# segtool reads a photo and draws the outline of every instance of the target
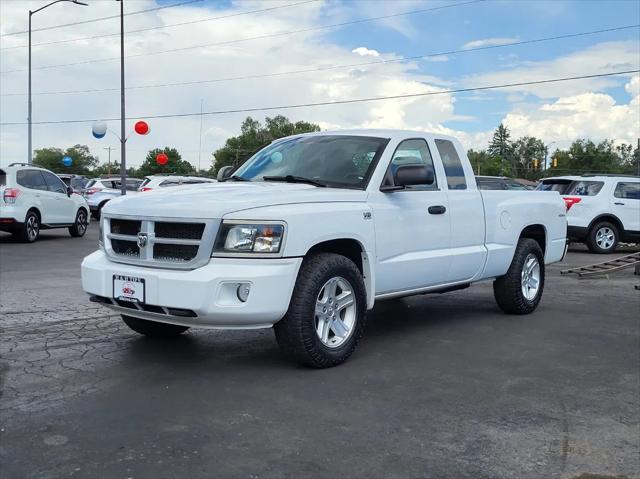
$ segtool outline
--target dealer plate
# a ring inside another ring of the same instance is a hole
[[[113,275],[113,294],[114,298],[124,301],[139,303],[145,303],[145,282],[144,278],[135,277],[123,275]]]

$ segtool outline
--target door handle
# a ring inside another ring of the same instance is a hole
[[[614,202],[614,205],[625,205],[625,203],[621,202]]]
[[[430,206],[428,209],[429,214],[444,214],[446,211],[446,207],[441,205],[436,205],[438,206]]]

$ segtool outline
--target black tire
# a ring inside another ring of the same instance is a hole
[[[91,217],[96,220],[99,220],[101,215],[101,209],[99,209],[91,212]]]
[[[88,219],[86,210],[84,208],[80,208],[77,213],[74,225],[68,228],[69,232],[72,237],[82,237],[86,232],[88,225]]]
[[[617,226],[610,222],[606,221],[597,221],[590,229],[588,234],[586,243],[591,253],[604,254],[613,253],[617,246],[619,239],[619,232]]]
[[[356,265],[349,259],[341,255],[329,253],[319,253],[305,259],[300,269],[287,313],[274,327],[276,338],[283,352],[298,363],[316,368],[326,368],[336,366],[347,360],[354,351],[363,333],[366,320],[366,292],[363,277]],[[324,344],[316,332],[316,303],[323,288],[329,280],[337,277],[344,278],[352,289],[355,308],[355,320],[346,337],[339,346],[331,347]]]
[[[495,299],[498,305],[505,313],[512,314],[528,314],[534,311],[537,307],[541,299],[544,287],[545,275],[544,255],[540,246],[535,240],[527,238],[520,238],[517,245],[511,264],[506,274],[496,279],[493,284],[494,294]],[[535,256],[539,269],[539,274],[538,289],[534,297],[530,298],[526,297],[523,291],[523,269],[530,255]]]
[[[125,315],[121,315],[122,319],[127,326],[137,333],[151,337],[164,338],[176,337],[189,329],[189,327],[157,322],[148,320],[145,320]]]
[[[38,239],[40,230],[40,217],[34,210],[28,211],[23,224],[21,225],[20,229],[16,231],[15,236],[22,242],[29,243],[33,243]]]

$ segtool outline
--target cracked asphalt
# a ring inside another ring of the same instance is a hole
[[[79,266],[82,257],[96,248],[97,226],[92,224],[85,239],[71,239],[66,231],[43,232],[41,241],[29,246],[12,242],[8,235],[0,235],[0,478],[338,478],[640,478],[640,292],[633,289],[640,279],[629,270],[601,279],[581,281],[558,273],[567,266],[594,263],[606,257],[587,255],[582,247],[573,249],[563,264],[550,266],[543,300],[535,314],[523,317],[503,316],[494,304],[490,284],[475,285],[464,291],[380,303],[370,315],[365,337],[351,360],[338,368],[316,371],[295,366],[281,358],[271,330],[228,332],[192,330],[177,340],[159,341],[137,336],[106,308],[88,302],[80,287]]]

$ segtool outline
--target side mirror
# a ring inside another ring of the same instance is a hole
[[[71,186],[67,186],[67,196],[70,197],[74,192],[73,188]]]
[[[430,185],[434,183],[435,179],[433,169],[423,165],[417,165],[402,165],[398,167],[394,174],[394,181],[395,185],[400,187],[416,185]]]
[[[220,169],[217,174],[217,181],[221,182],[225,181],[229,176],[230,178],[232,171],[233,173],[234,167],[229,165],[221,168]]]

